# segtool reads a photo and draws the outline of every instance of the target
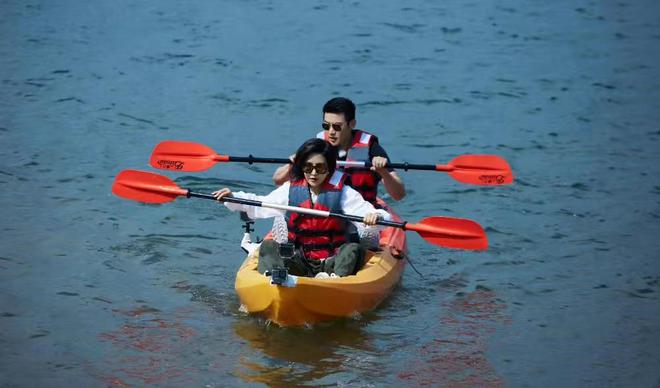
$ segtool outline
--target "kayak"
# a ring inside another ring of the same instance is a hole
[[[354,275],[338,278],[325,278],[321,279],[288,275],[287,281],[281,285],[271,284],[271,278],[257,272],[258,250],[248,255],[237,272],[235,287],[243,308],[249,313],[261,316],[281,326],[299,326],[351,316],[375,309],[389,294],[401,278],[405,265],[405,256],[407,252],[405,231],[399,228],[387,227],[380,232],[380,250],[367,251],[364,266]],[[391,214],[393,221],[402,221],[380,198],[379,203]]]

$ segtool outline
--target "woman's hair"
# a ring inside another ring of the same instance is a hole
[[[299,147],[295,155],[293,165],[290,174],[290,180],[293,181],[304,179],[303,167],[306,163],[309,157],[314,154],[320,154],[325,157],[328,168],[328,177],[332,176],[336,168],[337,152],[337,148],[331,145],[324,140],[318,138],[314,138],[306,141]]]

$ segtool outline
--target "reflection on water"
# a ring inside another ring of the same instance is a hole
[[[318,324],[311,328],[283,328],[267,324],[264,320],[251,318],[236,321],[233,326],[234,332],[258,352],[247,352],[240,357],[240,368],[236,373],[247,382],[260,382],[275,386],[300,386],[329,378],[336,382],[339,377],[335,376],[346,370],[348,365],[355,362],[355,351],[366,359],[375,351],[371,338],[364,328],[369,321],[349,319],[323,324]]]
[[[190,379],[189,375],[198,372],[197,368],[190,366],[186,367],[179,362],[182,353],[197,334],[195,330],[186,324],[185,319],[190,315],[191,311],[178,311],[176,317],[169,317],[159,311],[148,306],[143,306],[127,311],[116,311],[126,317],[126,322],[118,329],[100,334],[100,339],[113,345],[115,352],[127,354],[119,358],[107,360],[103,370],[91,370],[92,374],[97,375],[100,379],[113,386],[125,386],[159,384],[180,384]]]
[[[480,287],[469,293],[460,293],[442,302],[439,311],[443,312],[438,319],[438,323],[430,334],[433,339],[421,346],[418,353],[406,363],[411,367],[397,375],[401,380],[418,385],[465,387],[504,387],[504,382],[488,359],[486,354],[489,337],[498,325],[508,320],[503,302],[498,299],[493,291]]]

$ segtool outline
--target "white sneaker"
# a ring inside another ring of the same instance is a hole
[[[340,278],[340,276],[336,275],[338,274],[332,273],[330,274],[330,278]]]
[[[328,278],[331,277],[327,272],[320,272],[315,275],[315,278],[322,279]]]

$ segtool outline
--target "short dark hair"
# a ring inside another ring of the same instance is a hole
[[[322,139],[314,138],[306,141],[299,147],[295,155],[293,165],[290,173],[290,177],[292,181],[304,179],[303,167],[312,154],[320,154],[325,157],[328,168],[328,177],[332,176],[336,168],[337,152],[337,148],[331,145]]]
[[[345,114],[343,115],[348,123],[355,119],[356,107],[354,103],[350,99],[343,97],[337,97],[331,99],[324,104],[323,109],[323,113]]]

